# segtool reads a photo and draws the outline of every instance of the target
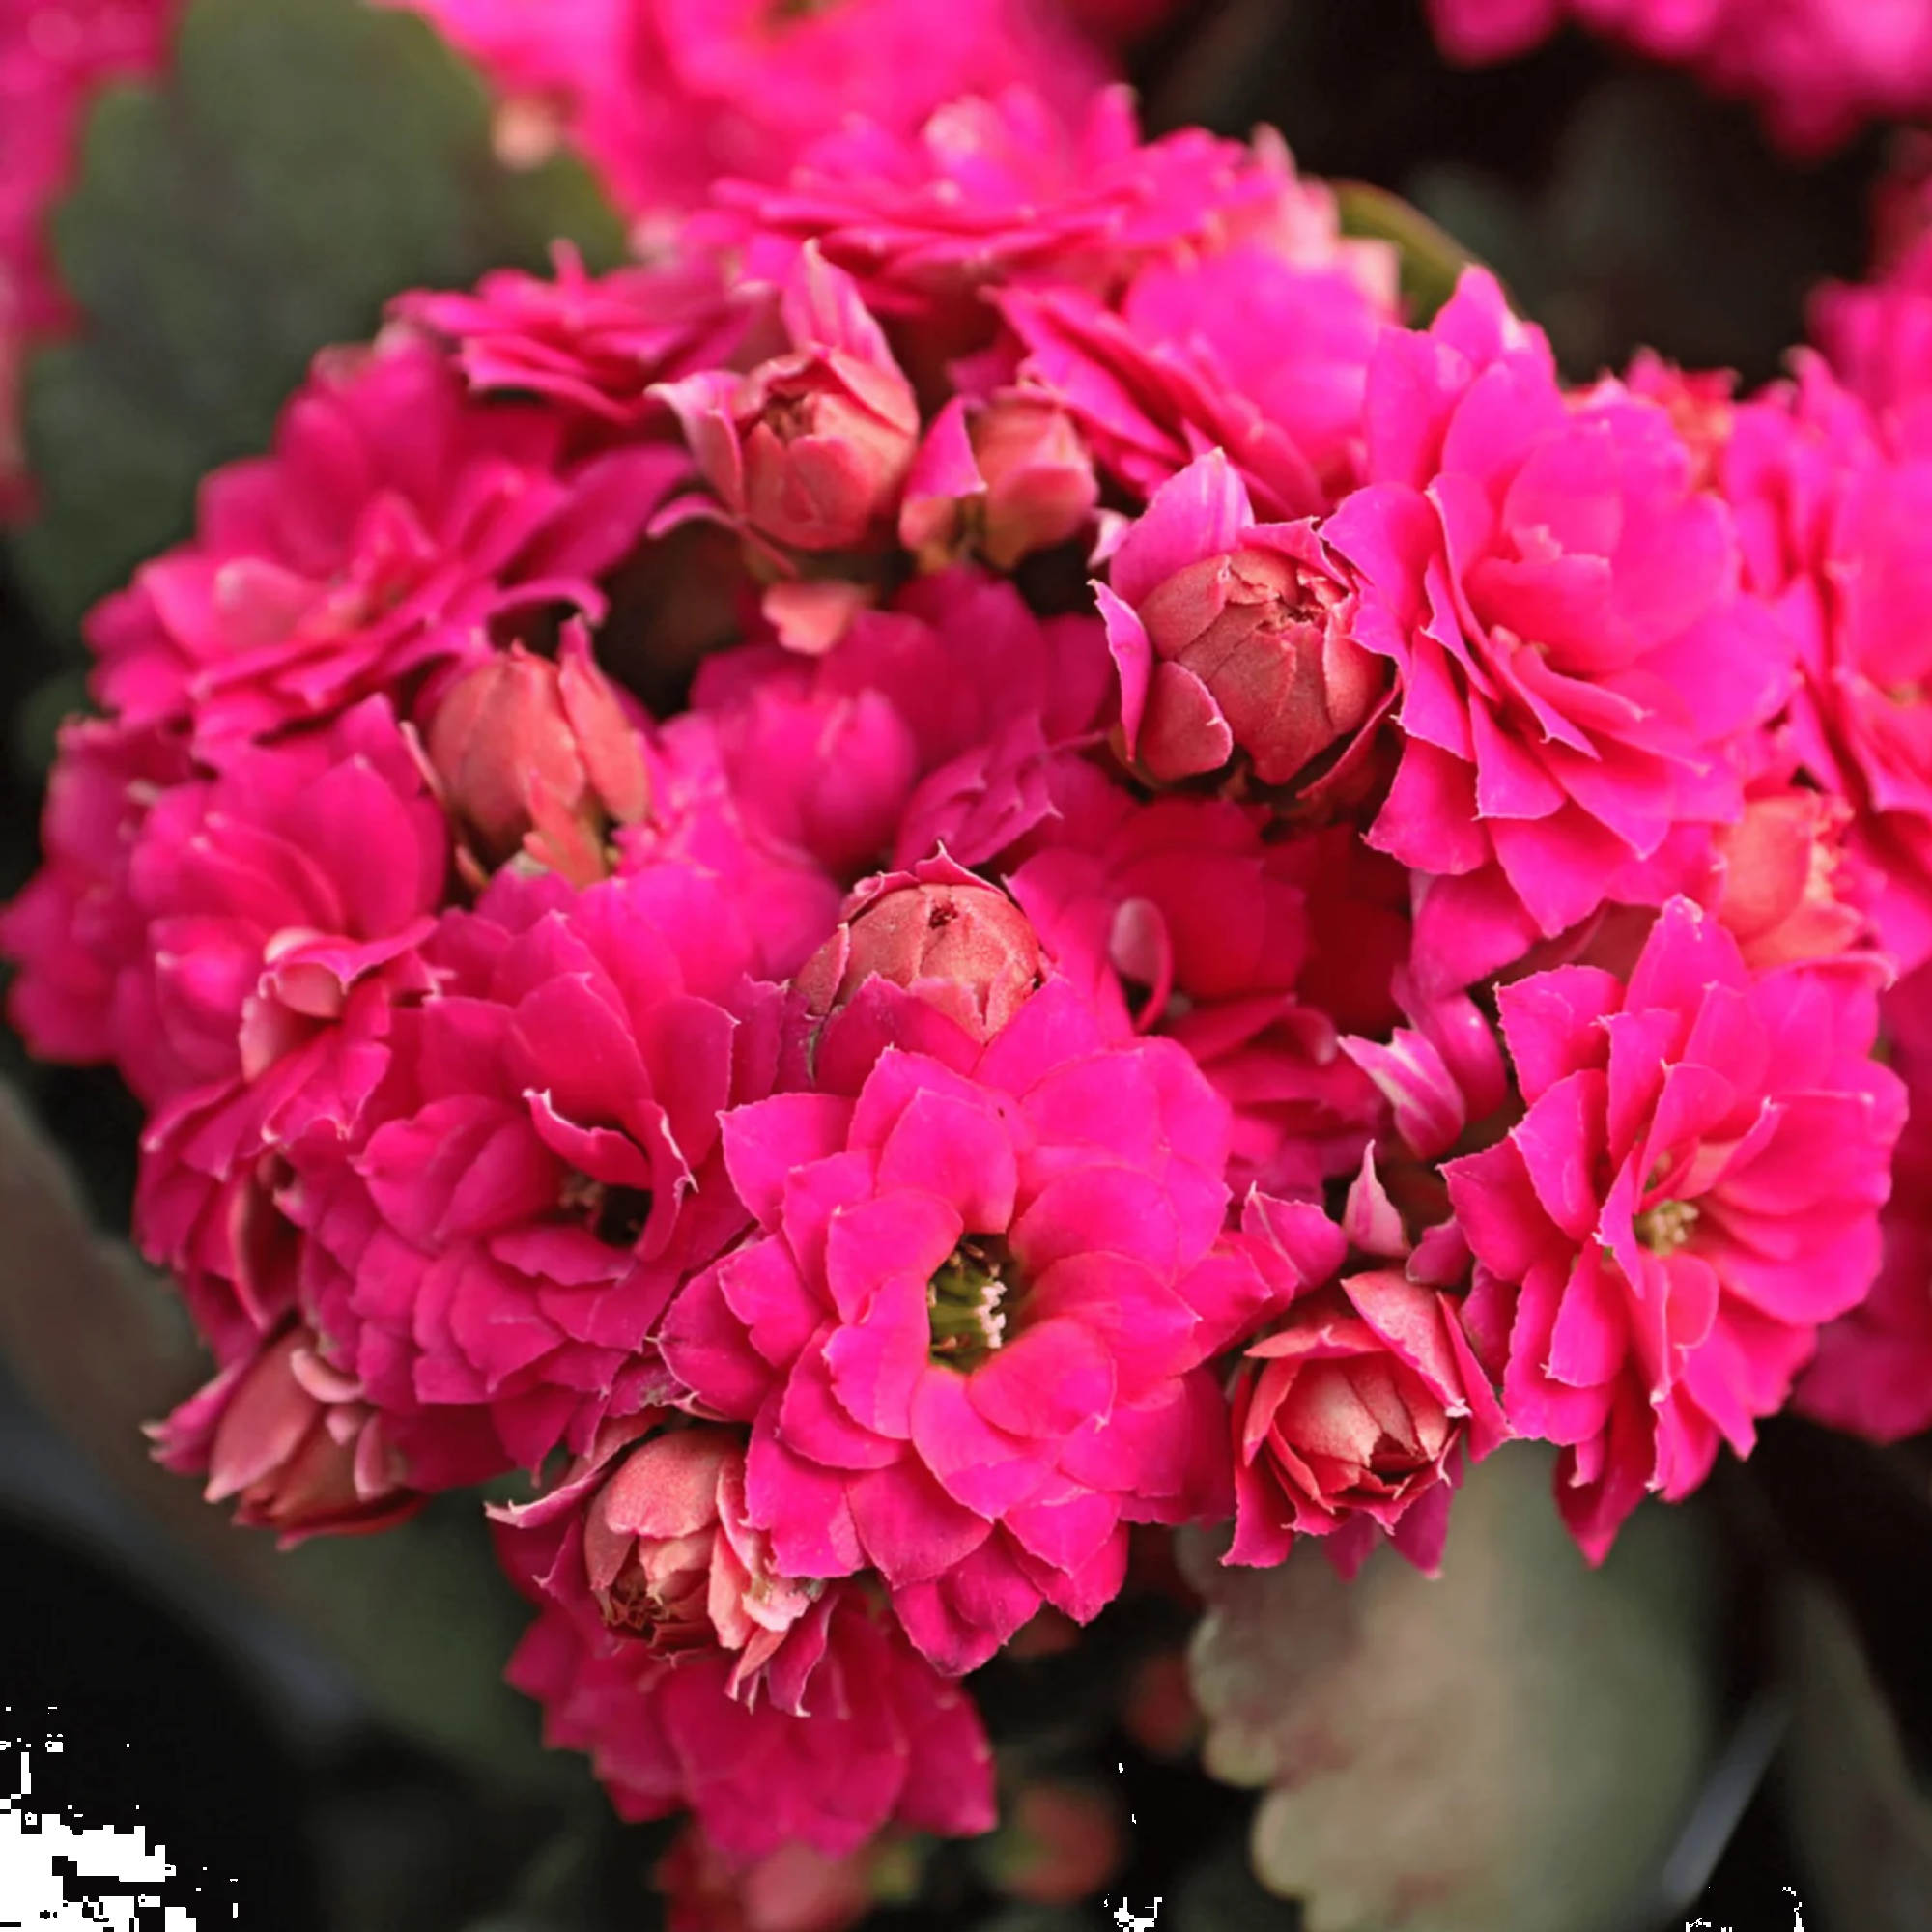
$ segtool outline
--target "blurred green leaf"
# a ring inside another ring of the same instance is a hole
[[[36,355],[27,374],[27,438],[43,511],[17,546],[22,572],[46,619],[65,629],[143,558],[188,532],[195,483],[213,466],[267,445],[276,411],[324,345],[372,334],[386,299],[410,286],[462,286],[495,266],[541,267],[553,238],[573,238],[594,261],[611,261],[622,248],[620,226],[580,166],[559,159],[524,174],[506,170],[492,152],[489,106],[480,82],[420,19],[351,0],[193,0],[180,30],[173,74],[157,88],[118,88],[99,99],[88,124],[79,185],[53,223],[61,274],[85,318],[82,336]]]
[[[1788,1822],[1805,1868],[1805,1904],[1816,1913],[1821,1932],[1922,1932],[1932,1895],[1932,1800],[1916,1782],[1902,1747],[1898,1728],[1863,1654],[1856,1630],[1836,1600],[1822,1586],[1804,1580],[1791,1585],[1781,1606],[1779,1655],[1793,1701],[1793,1719],[1782,1761]]]
[[[1223,1569],[1200,1542],[1188,1551],[1193,1578],[1209,1603],[1191,1658],[1196,1690],[1208,1719],[1207,1769],[1229,1783],[1267,1788],[1254,1821],[1250,1855],[1265,1887],[1303,1901],[1307,1932],[1621,1932],[1682,1825],[1713,1741],[1713,1699],[1705,1654],[1705,1556],[1698,1519],[1684,1510],[1644,1509],[1627,1527],[1609,1563],[1592,1573],[1564,1532],[1548,1494],[1549,1458],[1518,1444],[1471,1475],[1459,1494],[1441,1578],[1431,1581],[1383,1549],[1350,1585],[1307,1544],[1277,1571]]]
[[[1477,262],[1474,254],[1407,201],[1383,188],[1362,182],[1343,182],[1334,184],[1342,231],[1353,237],[1387,241],[1397,248],[1402,290],[1412,325],[1423,327],[1450,298],[1463,270]]]

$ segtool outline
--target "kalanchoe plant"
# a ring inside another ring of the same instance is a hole
[[[505,79],[507,139],[537,105],[622,185],[649,259],[401,295],[371,344],[323,353],[267,451],[206,478],[193,531],[91,613],[95,717],[64,730],[36,877],[0,916],[14,1024],[43,1056],[116,1066],[146,1110],[134,1235],[178,1283],[214,1372],[156,1432],[161,1459],[283,1539],[384,1530],[441,1493],[518,1480],[490,1509],[503,1570],[537,1610],[509,1670],[630,1821],[690,1816],[660,1869],[677,1923],[835,1928],[1006,1819],[979,1865],[1012,1896],[1052,1904],[1100,1883],[1121,1858],[1119,1817],[1035,1736],[997,1756],[999,1672],[1078,1659],[1110,1605],[1153,1633],[1118,1705],[1150,1756],[1188,1747],[1178,1646],[1198,1605],[1266,1602],[1244,1570],[1454,1565],[1456,1498],[1470,1464],[1551,1443],[1558,1520],[1594,1566],[1645,1496],[1682,1501],[1784,1406],[1887,1437],[1932,1420],[1922,1167],[1932,822],[1926,781],[1924,326],[1916,266],[1820,306],[1825,350],[1757,395],[1650,359],[1582,386],[1480,267],[1428,318],[1405,310],[1393,247],[1350,235],[1275,136],[1140,135],[1127,98],[1053,53],[1069,28],[1004,2],[949,9],[930,44],[899,0],[811,10],[574,5],[538,36],[506,6],[421,4]],[[731,133],[784,71],[764,143]],[[1475,54],[1479,8],[1435,10]]]

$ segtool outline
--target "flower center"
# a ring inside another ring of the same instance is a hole
[[[640,1236],[652,1211],[651,1191],[609,1184],[575,1171],[566,1176],[559,1193],[559,1204],[565,1212],[587,1228],[597,1239],[611,1247],[632,1248]]]
[[[1698,1218],[1699,1210],[1693,1203],[1668,1199],[1635,1216],[1634,1230],[1638,1238],[1657,1255],[1668,1255],[1684,1245]]]
[[[1009,1291],[1017,1287],[1011,1256],[997,1237],[976,1236],[963,1239],[929,1280],[927,1292],[931,1360],[969,1370],[1002,1344],[1008,1317],[1002,1304]]]

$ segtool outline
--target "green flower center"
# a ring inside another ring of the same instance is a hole
[[[1699,1215],[1697,1207],[1690,1202],[1667,1200],[1635,1216],[1634,1231],[1639,1240],[1661,1257],[1673,1253],[1687,1242]]]
[[[1002,1345],[1008,1319],[1005,1298],[1018,1287],[1013,1260],[1004,1243],[991,1236],[965,1237],[930,1278],[927,1289],[931,1359],[966,1371]]]

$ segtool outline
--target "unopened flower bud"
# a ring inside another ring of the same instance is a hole
[[[867,980],[876,976],[918,995],[982,1041],[999,1031],[1036,988],[1040,965],[1038,941],[1029,921],[1008,895],[943,858],[923,863],[912,872],[872,881],[871,893],[798,975],[797,984],[814,1014],[826,1014],[847,1000]]]
[[[1388,668],[1350,634],[1356,601],[1312,524],[1257,524],[1238,477],[1217,450],[1201,458],[1161,487],[1110,556],[1109,582],[1095,585],[1122,682],[1122,727],[1125,750],[1157,781],[1170,781],[1216,770],[1238,751],[1246,753],[1263,784],[1289,784],[1317,755],[1368,724],[1389,690]]]
[[[501,865],[520,851],[581,887],[608,874],[604,837],[611,825],[635,823],[648,810],[649,782],[639,736],[592,657],[582,626],[573,626],[554,664],[517,647],[464,673],[438,702],[427,726],[427,750],[449,804],[483,869]]]
[[[900,539],[927,569],[938,569],[967,550],[978,549],[994,568],[1008,572],[1029,554],[1070,539],[1088,523],[1097,502],[1098,484],[1087,447],[1065,412],[1043,397],[1013,391],[977,409],[955,399],[936,418],[913,466],[900,521]]]

